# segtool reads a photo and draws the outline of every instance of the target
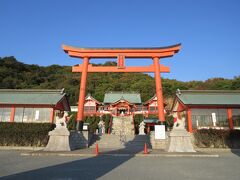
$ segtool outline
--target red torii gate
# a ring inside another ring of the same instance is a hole
[[[165,121],[164,112],[163,100],[162,89],[161,77],[160,72],[166,73],[170,72],[170,68],[159,64],[160,58],[171,57],[180,50],[182,44],[178,44],[166,47],[148,48],[81,48],[64,45],[62,47],[65,52],[72,57],[83,58],[83,64],[78,65],[72,67],[72,72],[82,72],[80,88],[78,105],[77,122],[77,130],[81,122],[81,126],[80,131],[82,128],[83,117],[84,111],[85,91],[86,89],[87,73],[92,72],[147,72],[147,73],[151,72],[155,72],[156,91],[158,106],[158,116],[161,123]],[[153,64],[149,66],[135,66],[125,67],[125,58],[149,58],[153,59]],[[88,62],[92,58],[117,58],[118,62],[117,66],[93,66]]]

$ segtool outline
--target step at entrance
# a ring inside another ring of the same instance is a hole
[[[123,142],[120,136],[112,134],[105,134],[100,136],[99,136],[97,140],[89,147],[91,148],[95,148],[97,142],[99,146],[99,148],[103,148],[120,149],[128,149],[143,150],[144,144],[146,143],[148,148],[151,148],[150,138],[149,135],[144,135],[126,136]]]

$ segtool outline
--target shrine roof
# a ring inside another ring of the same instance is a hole
[[[156,93],[154,96],[142,104],[146,105],[150,103],[156,98]]]
[[[240,91],[236,91],[232,90],[231,91],[219,90],[177,90],[176,95],[176,96],[183,104],[188,105],[240,105]]]
[[[130,103],[139,104],[141,104],[141,98],[140,93],[132,92],[107,92],[109,93],[105,93],[104,99],[104,103],[114,103],[122,99],[124,99]]]
[[[62,45],[64,50],[71,50],[69,49],[74,50],[74,49],[77,50],[152,50],[165,49],[169,49],[181,46],[181,43],[179,43],[177,44],[168,46],[158,47],[104,47],[100,48],[96,47],[75,47],[66,45]]]
[[[160,120],[157,119],[144,119],[144,123],[156,123]]]
[[[59,90],[37,89],[0,89],[0,104],[9,105],[48,105],[55,106],[59,103],[63,103],[65,109],[63,110],[69,111],[70,109],[69,103],[65,92],[64,94],[64,89]]]
[[[72,57],[85,58],[104,58],[117,57],[121,55],[127,58],[147,58],[160,57],[158,58],[170,57],[172,56],[180,50],[181,46],[181,44],[174,44],[176,45],[161,47],[134,47],[124,48],[120,47],[112,48],[89,48],[75,47],[66,45],[62,45],[64,52],[68,53],[68,55]]]
[[[90,92],[85,98],[85,100],[89,100],[90,99],[94,101],[98,104],[101,104],[101,102],[100,102],[91,96]]]

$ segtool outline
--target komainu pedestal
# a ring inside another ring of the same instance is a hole
[[[190,134],[187,132],[184,126],[185,119],[181,119],[183,120],[177,120],[177,121],[174,125],[173,130],[170,132],[169,137],[169,145],[167,151],[170,152],[196,152],[193,147]]]
[[[44,151],[71,151],[70,146],[69,139],[70,133],[67,128],[55,128],[54,130],[49,132],[49,141]]]
[[[71,151],[69,141],[70,132],[68,130],[66,124],[65,119],[67,116],[68,115],[63,113],[65,112],[58,112],[58,113],[56,117],[56,128],[53,130],[49,132],[49,140],[47,145],[44,151]]]

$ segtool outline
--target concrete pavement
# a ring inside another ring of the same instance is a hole
[[[122,179],[172,179],[176,180],[187,179],[219,179],[217,180],[226,179],[233,179],[240,180],[240,174],[239,168],[240,162],[240,155],[239,151],[235,152],[220,152],[218,158],[213,158],[203,157],[199,158],[189,157],[156,157],[146,156],[142,157],[130,156],[98,156],[90,157],[68,156],[21,156],[21,154],[27,151],[20,151],[10,150],[12,151],[0,150],[0,175],[1,179],[79,179],[115,179],[113,180]]]

